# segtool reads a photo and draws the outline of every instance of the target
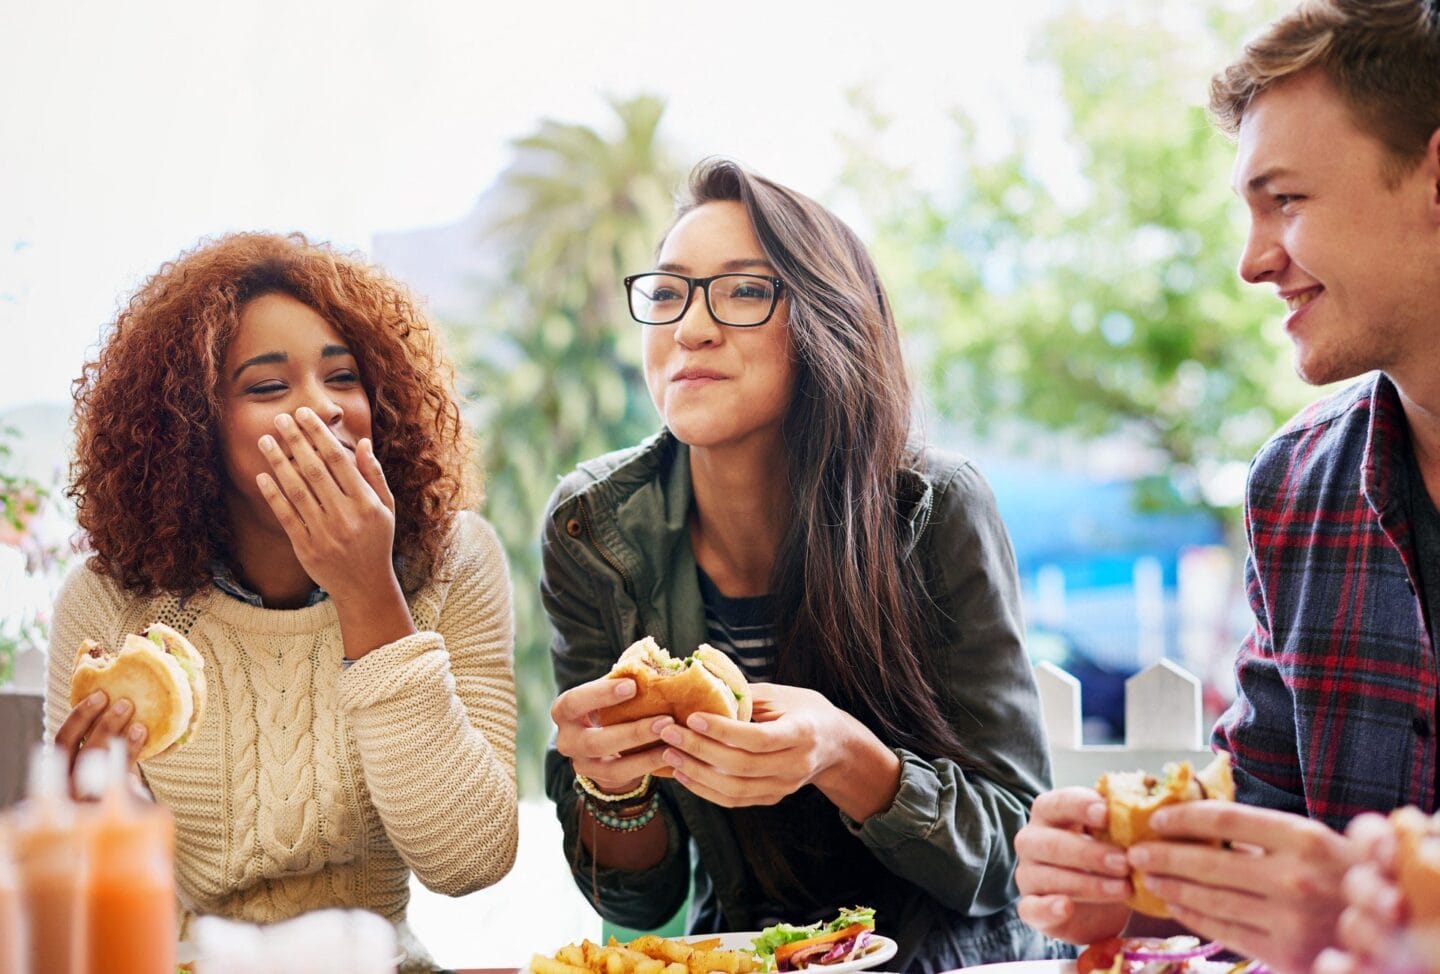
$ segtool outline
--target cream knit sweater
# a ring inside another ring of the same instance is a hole
[[[209,703],[202,724],[184,747],[143,763],[141,771],[150,791],[175,814],[177,842],[177,886],[185,915],[212,914],[250,922],[272,922],[325,906],[368,908],[396,923],[408,970],[428,970],[432,961],[404,924],[411,869],[429,889],[457,896],[494,884],[511,869],[517,847],[513,625],[506,563],[494,532],[477,514],[459,516],[448,553],[429,583],[409,599],[418,634],[378,647],[345,671],[338,618],[331,601],[296,610],[259,609],[211,589],[182,602],[171,596],[139,598],[82,565],[70,573],[57,602],[52,627],[47,703],[47,738],[69,712],[69,684],[76,646],[86,637],[111,646],[157,620],[186,633],[205,659]]]

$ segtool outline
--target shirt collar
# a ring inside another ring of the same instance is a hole
[[[1405,484],[1403,466],[1408,449],[1408,426],[1398,392],[1393,383],[1384,373],[1377,373],[1370,395],[1371,404],[1361,479],[1362,492],[1375,512],[1383,511],[1393,503],[1404,502],[1404,498],[1395,496],[1396,488]]]
[[[262,597],[243,585],[223,562],[214,559],[210,564],[214,585],[229,596],[258,608],[265,608]],[[317,585],[308,596],[304,607],[311,607],[328,598],[328,594]]]

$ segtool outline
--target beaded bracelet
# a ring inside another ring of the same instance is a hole
[[[596,823],[607,830],[617,832],[633,832],[645,827],[656,817],[659,809],[659,795],[656,791],[642,807],[638,815],[623,815],[601,808],[587,796],[581,799],[587,810]]]
[[[591,779],[577,772],[575,776],[575,787],[577,792],[597,802],[612,806],[643,796],[651,789],[653,782],[652,776],[648,773],[643,776],[639,784],[635,788],[623,793],[613,794],[602,791]]]

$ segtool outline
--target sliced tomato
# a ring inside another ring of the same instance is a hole
[[[776,948],[774,955],[777,966],[783,967],[791,956],[798,952],[821,944],[830,943],[858,936],[861,932],[871,929],[868,925],[858,923],[850,925],[839,930],[788,943]]]
[[[1123,951],[1125,942],[1123,938],[1112,938],[1091,945],[1078,956],[1077,963],[1077,974],[1091,974],[1096,971],[1109,971],[1113,966],[1117,955]]]

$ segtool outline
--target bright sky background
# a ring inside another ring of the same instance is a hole
[[[606,95],[661,94],[669,104],[664,127],[687,155],[731,154],[766,174],[818,196],[833,187],[840,159],[835,134],[851,120],[845,91],[861,84],[897,123],[884,153],[932,180],[943,179],[951,107],[961,103],[984,123],[1052,102],[1053,82],[1023,69],[1027,40],[1053,0],[915,2],[731,0],[722,6],[641,0],[630,2],[402,3],[384,0],[255,0],[241,3],[68,0],[42,4],[15,0],[0,7],[0,411],[22,403],[68,401],[68,384],[119,301],[158,265],[204,236],[235,229],[303,230],[312,236],[367,250],[374,233],[448,223],[462,216],[510,158],[508,142],[531,131],[541,117],[607,125]]]

